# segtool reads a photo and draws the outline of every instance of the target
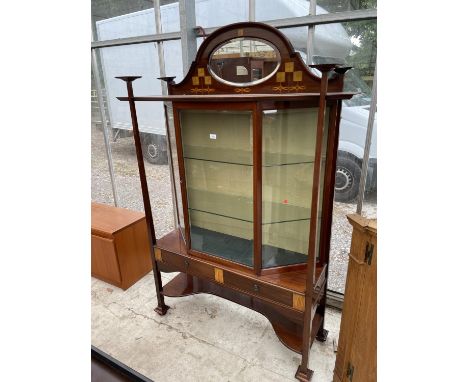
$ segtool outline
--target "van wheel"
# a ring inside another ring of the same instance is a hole
[[[359,163],[352,159],[347,157],[342,157],[338,156],[335,177],[335,201],[342,202],[352,202],[357,197],[359,190],[359,185],[361,174],[361,169]]]
[[[165,143],[165,137],[152,134],[142,134],[141,140],[142,144],[142,149],[144,158],[151,164],[163,165],[168,163],[167,153]]]

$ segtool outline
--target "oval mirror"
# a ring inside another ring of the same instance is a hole
[[[210,57],[208,68],[212,75],[219,81],[223,83],[235,86],[251,86],[262,82],[273,76],[280,66],[281,59],[278,49],[266,41],[258,39],[241,37],[227,41],[215,48]]]

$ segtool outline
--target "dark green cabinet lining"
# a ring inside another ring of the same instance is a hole
[[[202,252],[251,267],[253,267],[253,240],[249,240],[198,227],[191,225],[191,243],[193,249]],[[307,262],[307,256],[303,254],[274,247],[267,245],[262,245],[262,267],[266,268]]]

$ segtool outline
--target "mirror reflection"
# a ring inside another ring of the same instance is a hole
[[[276,48],[265,41],[257,39],[245,38],[235,38],[224,43],[220,46],[211,54],[209,66],[212,75],[220,81],[231,85],[240,86],[250,86],[264,81],[271,77],[276,71],[280,64],[280,54]]]

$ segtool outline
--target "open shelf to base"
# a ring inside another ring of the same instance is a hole
[[[298,353],[301,353],[303,327],[302,322],[302,314],[288,314],[283,310],[272,304],[264,300],[244,294],[234,289],[223,286],[213,282],[183,273],[179,273],[176,277],[166,284],[163,288],[163,294],[168,297],[181,297],[201,293],[206,293],[218,296],[253,310],[265,316],[270,322],[276,334],[281,342],[290,349]],[[312,344],[318,332],[323,321],[323,316],[316,313],[313,318],[310,344]]]

